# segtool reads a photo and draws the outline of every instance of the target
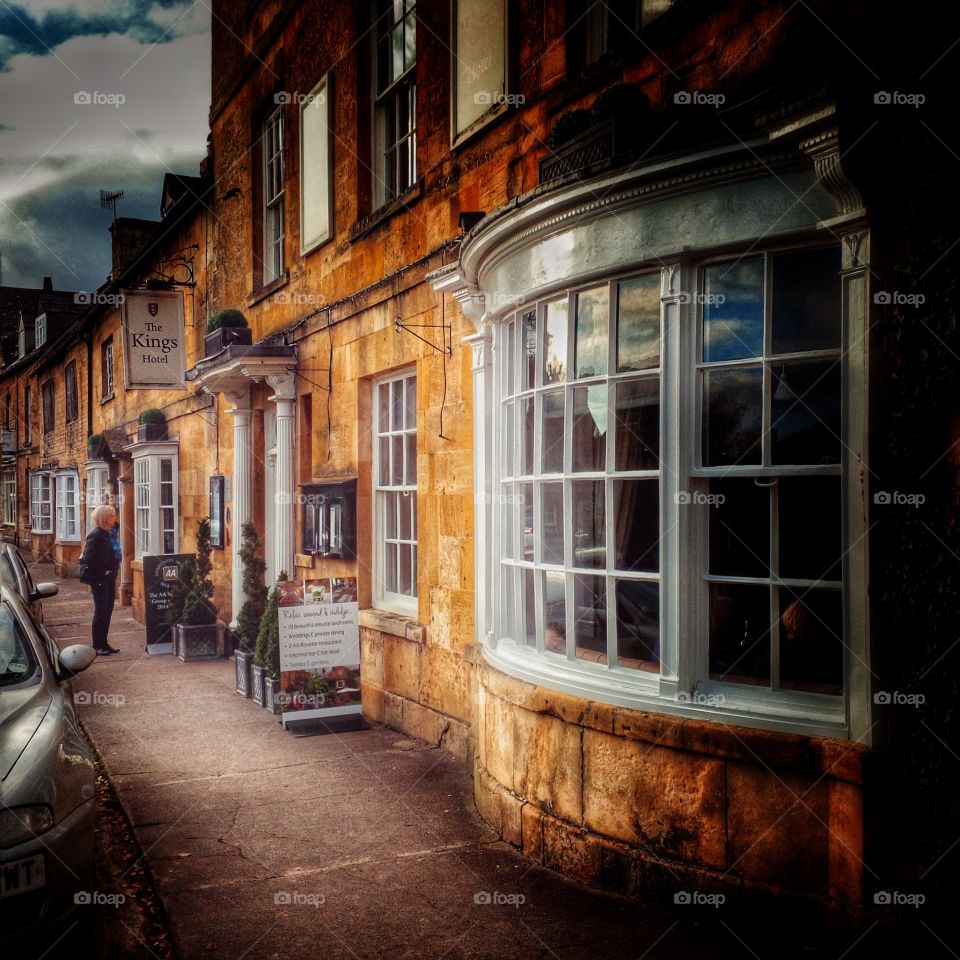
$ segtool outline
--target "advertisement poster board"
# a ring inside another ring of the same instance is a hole
[[[180,577],[181,568],[185,561],[192,558],[192,554],[179,554],[175,555],[146,555],[142,556],[145,604],[146,650],[151,655],[173,653],[173,639],[172,630],[167,623],[166,619],[169,602],[172,592]]]
[[[280,659],[280,692],[283,727],[300,720],[361,714],[359,621],[358,614],[357,579],[352,577],[282,582],[278,584],[278,604]]]

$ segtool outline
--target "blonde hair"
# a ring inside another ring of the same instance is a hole
[[[108,529],[106,521],[111,517],[116,518],[116,511],[113,506],[106,504],[101,504],[94,509],[91,517],[93,524],[102,529]]]

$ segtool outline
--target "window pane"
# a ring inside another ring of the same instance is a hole
[[[823,362],[778,364],[772,367],[772,462],[776,464],[815,464],[838,463],[840,456],[840,399],[841,379],[840,360]]]
[[[758,367],[706,370],[703,382],[704,426],[703,453],[705,466],[760,463],[762,454],[761,439],[762,417],[762,370]]]
[[[659,438],[660,388],[659,377],[618,384],[616,388],[616,458],[615,469],[619,471],[654,469],[659,468]]]
[[[521,526],[519,541],[522,545],[522,553],[520,559],[532,562],[534,558],[534,546],[533,523],[534,519],[533,484],[529,483],[517,484],[521,497],[516,515]]]
[[[377,429],[380,434],[389,431],[389,413],[390,383],[382,383],[377,386],[378,395],[377,416]]]
[[[572,438],[574,471],[602,471],[605,467],[606,436],[607,428],[607,385],[575,388],[573,392],[573,431]]]
[[[397,493],[397,511],[399,518],[399,539],[408,541],[412,539],[412,517],[411,496]]]
[[[397,593],[397,575],[399,563],[398,558],[398,545],[394,543],[387,543],[384,547],[384,562],[385,588],[387,592]]]
[[[405,446],[406,466],[405,481],[407,485],[415,486],[417,482],[417,467],[416,434],[407,434],[405,437]]]
[[[413,545],[401,544],[399,548],[401,563],[401,567],[399,592],[407,596],[414,596],[413,573]]]
[[[572,482],[573,516],[573,562],[575,566],[593,568],[606,568],[605,511],[605,487],[603,479]]]
[[[503,405],[501,438],[502,442],[501,451],[502,465],[501,476],[514,476],[516,472],[517,460],[517,455],[514,443],[514,426],[515,406],[513,402],[509,402]]]
[[[564,574],[559,572],[544,572],[542,576],[541,584],[543,592],[543,601],[544,605],[543,620],[545,628],[551,624],[565,624],[566,620]]]
[[[522,389],[531,389],[535,386],[536,364],[536,312],[528,312],[522,319],[521,331],[523,356],[523,378]]]
[[[564,390],[547,392],[542,395],[542,473],[559,473],[563,471],[564,437]]]
[[[775,256],[773,264],[773,284],[772,323],[773,353],[781,353],[840,348],[841,287],[839,277],[841,266],[840,247],[791,253]]]
[[[742,683],[769,683],[771,634],[770,629],[770,587],[711,583],[709,587],[710,625],[710,678]]]
[[[709,506],[710,540],[709,573],[717,575],[755,577],[767,577],[769,573],[770,529],[770,494],[768,486],[757,486],[753,478],[711,479],[710,493],[714,499]]]
[[[660,278],[658,273],[624,282],[618,285],[617,360],[617,372],[640,370],[659,367],[660,362]]]
[[[660,667],[660,584],[646,582],[642,580],[618,580],[616,588],[617,604],[617,663],[624,667]]]
[[[395,380],[390,383],[391,393],[391,411],[390,430],[399,430],[403,428],[404,424],[404,385],[402,380]]]
[[[533,475],[534,469],[534,400],[532,396],[522,401],[522,418],[521,428],[523,432],[523,454],[522,475]]]
[[[404,481],[404,462],[403,458],[404,448],[404,437],[401,435],[395,435],[391,437],[391,463],[390,484],[394,486],[402,486]]]
[[[515,559],[516,540],[514,533],[520,506],[512,484],[501,484],[500,491],[499,519],[501,543],[500,556],[506,558]]]
[[[730,261],[710,266],[704,270],[703,343],[703,360],[713,362],[761,356],[763,347],[764,301],[764,261],[763,256],[739,261]]]
[[[599,576],[576,576],[573,583],[575,608],[574,613],[574,624],[576,648],[576,654],[578,658],[600,663],[607,663],[607,637],[606,598],[605,579]]]
[[[781,588],[780,593],[781,617],[779,627],[780,657],[780,682],[782,687],[808,690],[830,694],[841,694],[843,682],[843,628],[842,595],[840,590],[815,590],[794,592]]]
[[[540,488],[541,497],[542,563],[563,564],[564,532],[563,483],[543,483]]]
[[[575,366],[577,378],[605,375],[607,371],[608,346],[609,296],[608,286],[605,285],[579,293],[576,298],[576,313]]]
[[[502,567],[501,572],[501,597],[500,626],[502,635],[512,639],[516,636],[515,583],[519,572],[511,567]]]
[[[398,530],[397,509],[397,499],[399,494],[388,492],[382,494],[384,501],[384,534],[387,539],[396,539]]]
[[[536,645],[536,628],[534,578],[534,571],[526,568],[522,573],[521,583],[522,595],[523,634],[521,638],[523,642],[531,646]]]
[[[567,310],[568,304],[566,299],[548,304],[546,310],[543,384],[563,382],[566,378]]]
[[[789,477],[778,480],[779,510],[779,573],[781,577],[811,580],[840,580],[842,551],[841,501],[841,483],[839,477]]]
[[[379,486],[388,486],[389,482],[390,474],[389,470],[390,466],[390,450],[389,437],[379,437]]]
[[[654,479],[615,480],[614,487],[616,566],[620,570],[656,572],[659,568],[659,543],[660,535],[659,512],[659,481]]]
[[[406,420],[405,425],[407,429],[416,429],[416,377],[409,377],[404,380],[405,390],[405,402]]]
[[[505,362],[504,375],[504,396],[512,396],[516,389],[515,355],[516,349],[516,339],[515,324],[512,322],[507,325],[504,338],[506,350],[502,353]]]

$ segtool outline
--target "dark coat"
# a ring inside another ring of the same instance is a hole
[[[83,552],[83,557],[91,571],[91,578],[94,583],[99,583],[117,574],[117,563],[112,541],[109,532],[99,527],[96,527],[87,535]]]

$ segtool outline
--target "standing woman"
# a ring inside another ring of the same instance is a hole
[[[119,653],[119,649],[108,644],[107,637],[115,600],[116,581],[119,565],[116,557],[113,538],[110,532],[116,523],[116,511],[111,505],[99,505],[92,513],[93,528],[87,536],[82,558],[88,570],[87,580],[90,584],[94,603],[94,614],[92,624],[92,640],[95,651],[102,656]]]

